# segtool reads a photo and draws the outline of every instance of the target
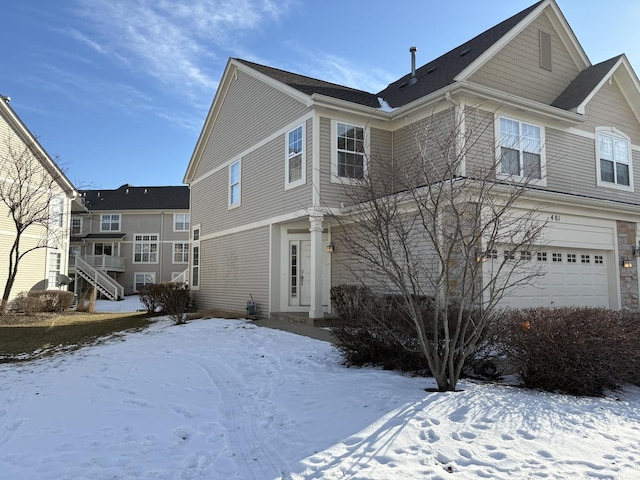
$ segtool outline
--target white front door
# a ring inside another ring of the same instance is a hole
[[[311,303],[311,289],[312,281],[311,277],[312,273],[311,264],[311,241],[301,238],[295,239],[289,238],[288,243],[288,259],[287,263],[288,271],[285,277],[287,279],[288,301],[289,307],[309,307]],[[328,287],[327,282],[330,265],[330,255],[325,252],[324,271],[322,274],[323,290],[323,304],[326,305],[328,298]]]

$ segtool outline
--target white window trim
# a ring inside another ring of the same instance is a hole
[[[363,173],[363,179],[367,178],[368,172],[369,146],[367,140],[369,137],[369,127],[361,125],[357,122],[337,119],[331,119],[331,182],[336,183],[350,185],[356,185],[361,184],[362,180],[343,177],[338,176],[337,134],[337,124],[340,123],[355,126],[363,129],[364,139]]]
[[[228,170],[228,189],[227,187],[228,195],[228,209],[232,209],[241,206],[242,192],[242,161],[243,160],[239,159],[229,165]],[[239,174],[238,172],[238,183],[237,181],[238,189],[238,200],[236,204],[232,204],[232,197],[231,193],[233,184],[231,183],[232,167],[238,163]]]
[[[494,129],[496,141],[496,179],[503,180],[521,182],[525,182],[529,185],[536,186],[547,186],[546,155],[546,148],[545,127],[529,120],[511,117],[504,115],[494,115]],[[521,125],[525,123],[540,129],[540,163],[541,179],[529,179],[525,177],[505,174],[500,171],[502,159],[501,156],[501,148],[502,144],[501,140],[500,123],[501,118],[511,121],[517,122]]]
[[[47,289],[58,289],[58,284],[57,275],[62,273],[63,264],[62,261],[62,253],[58,250],[49,250],[47,256],[46,265],[46,269]],[[55,255],[57,259],[57,270],[51,268],[51,258]],[[50,279],[51,275],[53,271],[57,272],[55,279]]]
[[[190,243],[187,241],[179,242],[181,241],[177,241],[172,243],[172,247],[171,262],[173,264],[187,264],[190,262],[188,261],[190,250]],[[187,261],[176,262],[175,259],[175,248],[178,244],[182,245],[186,245]]]
[[[137,284],[136,279],[137,275],[149,275],[153,277],[153,281],[150,283],[155,284],[156,282],[156,272],[134,272],[134,278],[133,287],[135,292],[137,292]],[[147,285],[146,282],[145,285]]]
[[[57,229],[60,229],[64,227],[65,207],[65,203],[64,196],[56,195],[51,198],[49,208],[50,226]]]
[[[157,233],[134,233],[132,237],[133,238],[132,255],[132,260],[131,258],[133,264],[157,264],[160,262],[161,250],[161,246],[160,235]],[[146,244],[156,243],[158,247],[156,251],[156,261],[135,261],[136,251],[136,245],[141,243]],[[154,235],[158,238],[154,241],[149,240],[148,242],[135,240],[138,235],[147,235],[152,236]]]
[[[118,213],[115,213],[111,214],[101,214],[100,217],[100,232],[121,232],[122,226],[122,215]],[[103,224],[103,217],[106,215],[113,216],[117,215],[118,217],[118,227],[120,227],[116,230],[111,230],[113,229],[107,230],[103,230],[102,226]]]
[[[189,254],[189,271],[190,289],[196,291],[200,289],[201,274],[202,264],[201,257],[202,259],[202,250],[200,244],[200,240],[202,236],[201,224],[196,225],[192,226],[191,240]],[[193,254],[194,248],[198,248],[198,275],[197,280],[194,284],[193,277],[194,279],[193,268]],[[199,234],[198,240],[193,240],[194,236],[193,233],[197,230]]]
[[[632,147],[630,137],[625,134],[621,131],[613,127],[608,127],[600,126],[595,128],[595,132],[596,182],[597,186],[621,191],[634,192],[633,162]],[[608,134],[609,136],[622,138],[628,142],[628,150],[629,182],[629,186],[603,181],[601,179],[600,157],[599,146],[599,137],[601,133]]]
[[[83,217],[77,216],[72,216],[71,218],[70,227],[71,235],[77,236],[82,234],[84,226],[84,221]],[[80,231],[76,234],[73,233],[73,221],[75,220],[79,220],[80,224]]]
[[[306,184],[306,140],[305,125],[301,124],[288,131],[285,135],[285,190],[287,190]],[[289,153],[289,135],[298,129],[302,129],[302,146],[300,154],[301,156],[301,179],[291,182],[289,180],[289,176],[290,160],[296,156]]]
[[[173,216],[173,231],[176,232],[189,232],[190,230],[190,213],[174,213]],[[181,229],[176,229],[176,225],[177,221],[176,219],[178,215],[186,215],[187,222],[183,222],[183,223],[187,223],[187,228]]]

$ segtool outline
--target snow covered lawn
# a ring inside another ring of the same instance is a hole
[[[115,341],[42,362],[0,365],[0,478],[13,480],[110,479],[396,479],[478,479],[562,478],[637,479],[640,471],[640,390],[633,388],[604,399],[580,398],[531,392],[515,388],[461,382],[462,393],[428,393],[423,389],[435,386],[431,379],[405,377],[393,372],[367,368],[344,368],[330,344],[279,331],[258,327],[244,320],[199,320],[177,327],[164,317],[146,331],[127,334],[124,341]]]

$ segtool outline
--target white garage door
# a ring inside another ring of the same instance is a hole
[[[606,257],[605,252],[599,252],[571,249],[549,249],[531,253],[531,261],[541,266],[546,275],[534,279],[534,284],[521,287],[511,292],[507,298],[503,299],[500,305],[516,308],[543,306],[547,307],[570,306],[597,306],[610,307],[607,278]]]

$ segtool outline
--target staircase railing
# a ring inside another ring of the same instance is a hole
[[[188,276],[189,271],[190,270],[186,269],[170,281],[172,282],[170,283],[179,283],[188,284],[189,274]]]
[[[82,277],[95,287],[99,291],[112,300],[118,300],[124,298],[124,287],[112,278],[103,272],[95,268],[81,257],[76,255],[75,260],[76,273]]]

